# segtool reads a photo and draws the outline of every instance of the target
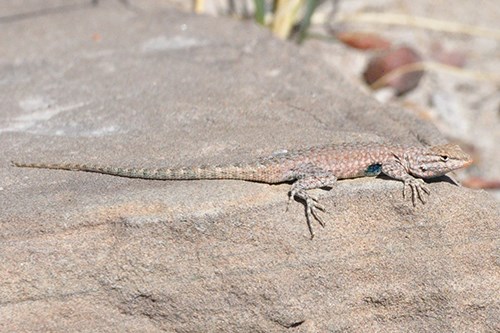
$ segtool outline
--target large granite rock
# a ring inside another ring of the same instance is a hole
[[[316,238],[310,241],[301,204],[294,203],[285,214],[288,185],[271,185],[234,181],[189,181],[169,182],[126,179],[97,174],[12,168],[9,160],[86,162],[132,166],[175,166],[249,161],[277,150],[332,142],[386,140],[410,143],[436,143],[444,141],[434,129],[397,108],[383,108],[317,59],[312,52],[275,39],[264,29],[247,22],[188,15],[172,10],[155,11],[152,3],[144,10],[110,1],[94,6],[84,1],[73,1],[73,8],[45,10],[42,0],[20,8],[12,1],[6,4],[10,18],[2,20],[2,56],[0,60],[0,271],[0,332],[40,331],[299,332],[492,332],[500,330],[498,239],[500,215],[498,203],[485,193],[456,186],[446,177],[431,182],[431,201],[415,209],[401,197],[402,183],[385,179],[362,179],[342,181],[332,191],[315,191],[329,211],[327,228],[316,228]]]

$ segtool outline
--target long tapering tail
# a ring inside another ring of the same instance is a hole
[[[11,162],[15,167],[66,170],[91,172],[131,178],[135,178],[159,180],[173,180],[232,179],[271,183],[277,183],[287,181],[270,166],[257,165],[253,166],[246,165],[242,166],[237,165],[219,166],[188,167],[182,168],[127,168],[90,164],[42,163],[27,163]]]

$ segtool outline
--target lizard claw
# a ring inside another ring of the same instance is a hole
[[[313,207],[311,207],[311,213],[313,217],[317,220],[320,225],[324,228],[326,224],[325,223],[323,219],[317,214],[317,210]],[[324,212],[324,210],[323,208],[315,207],[322,211]]]
[[[426,198],[424,194],[425,193],[426,195],[430,195],[430,191],[429,190],[422,179],[409,178],[402,181],[404,182],[403,191],[403,198],[407,198],[406,197],[407,188],[409,187],[411,191],[411,198],[414,208],[416,205],[417,197],[424,205],[426,202]]]
[[[295,190],[291,190],[289,193],[289,195],[286,207],[285,212],[288,212],[290,204],[295,197],[295,196],[297,193],[297,191]]]

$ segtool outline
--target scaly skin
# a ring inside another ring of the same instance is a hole
[[[316,188],[331,187],[340,179],[374,176],[382,174],[403,182],[403,197],[407,193],[406,188],[410,188],[413,205],[419,200],[425,203],[425,195],[430,193],[422,179],[437,177],[470,164],[473,160],[457,145],[447,144],[425,148],[421,147],[383,144],[379,143],[366,143],[364,144],[347,144],[320,146],[294,151],[277,153],[270,157],[261,159],[254,164],[179,168],[175,169],[167,168],[147,169],[143,168],[125,168],[109,166],[83,164],[13,163],[17,167],[86,171],[125,177],[146,179],[165,180],[235,179],[273,184],[287,182],[292,182],[288,203],[295,197],[305,202],[307,223],[312,239],[314,235],[310,219],[314,218],[324,227],[324,223],[316,211],[324,209],[315,198],[308,194],[307,190]]]

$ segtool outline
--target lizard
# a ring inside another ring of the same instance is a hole
[[[316,220],[323,228],[325,224],[318,211],[325,212],[325,208],[319,203],[317,198],[309,194],[308,190],[318,188],[331,189],[339,179],[347,179],[361,177],[373,177],[382,174],[403,183],[403,198],[406,198],[408,190],[414,207],[419,200],[424,204],[430,192],[423,179],[438,177],[456,169],[467,166],[472,163],[471,157],[456,144],[446,144],[427,147],[381,143],[344,143],[311,147],[299,150],[283,151],[247,164],[236,164],[213,166],[199,166],[175,168],[127,168],[104,165],[53,163],[26,163],[12,162],[15,167],[32,168],[55,169],[92,172],[124,177],[158,180],[195,180],[228,179],[249,181],[272,184],[291,183],[288,197],[287,210],[292,199],[304,202],[307,225],[312,239],[314,235],[311,220]]]

